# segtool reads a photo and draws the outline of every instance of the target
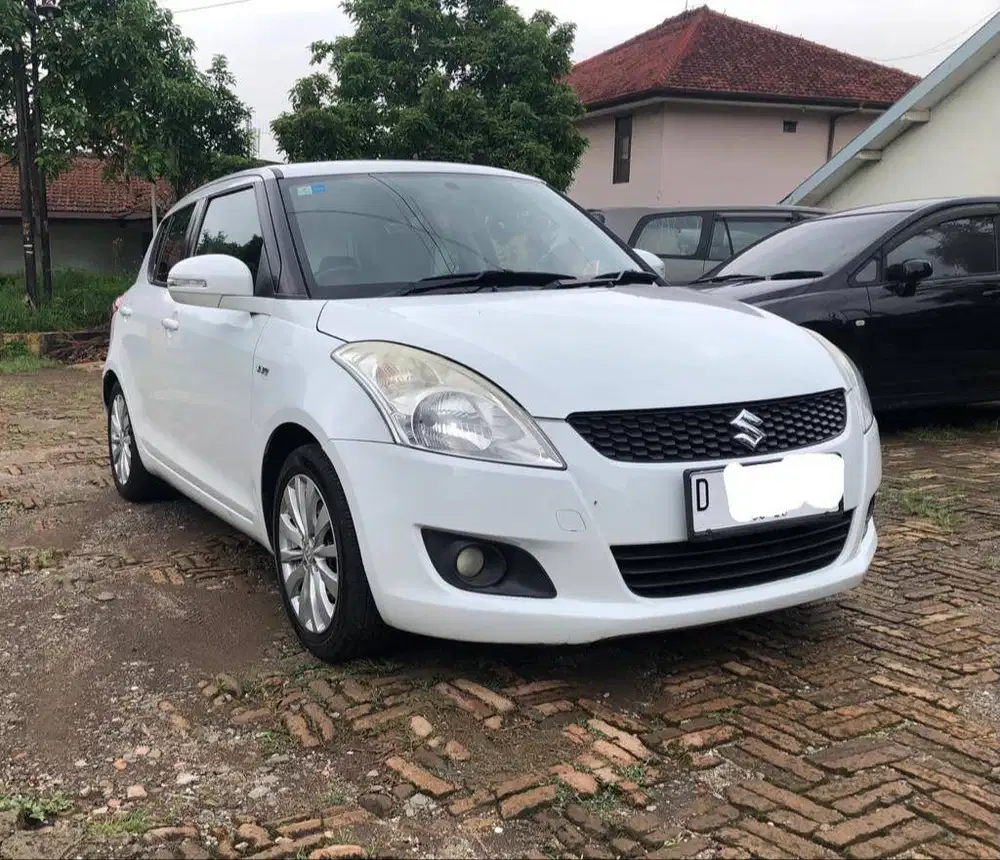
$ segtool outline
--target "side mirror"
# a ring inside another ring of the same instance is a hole
[[[660,278],[666,280],[666,268],[662,259],[654,253],[643,249],[633,248],[634,253],[638,256],[659,275]]]
[[[172,299],[179,304],[194,305],[208,307],[218,307],[224,297],[250,298],[255,293],[252,273],[245,263],[234,257],[217,253],[185,258],[173,266],[168,273],[167,286]]]
[[[925,259],[912,258],[888,266],[885,273],[886,279],[890,284],[901,286],[900,295],[912,295],[915,291],[916,285],[933,274],[933,265]]]

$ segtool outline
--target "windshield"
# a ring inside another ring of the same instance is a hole
[[[642,267],[589,217],[540,181],[488,174],[397,172],[391,173],[319,176],[281,181],[283,197],[312,294],[323,299],[387,295],[398,291],[401,285],[454,274],[503,269],[534,272],[551,272],[576,278],[591,278],[598,274]]]
[[[799,270],[831,273],[847,263],[883,234],[887,229],[907,216],[909,212],[882,212],[848,216],[810,219],[797,223],[767,237],[748,248],[705,277],[718,278],[737,274],[767,277],[779,273]]]

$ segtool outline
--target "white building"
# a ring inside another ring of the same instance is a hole
[[[810,205],[836,210],[909,199],[960,196],[1000,195],[1000,11],[926,77],[780,202],[789,204]]]

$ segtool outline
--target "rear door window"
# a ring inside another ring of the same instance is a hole
[[[701,242],[704,218],[699,214],[685,214],[656,216],[645,222],[635,243],[636,248],[648,251],[663,257],[692,258],[696,256]]]

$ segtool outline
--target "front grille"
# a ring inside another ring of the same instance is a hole
[[[612,552],[627,587],[637,595],[650,598],[685,596],[751,586],[786,578],[817,570],[834,562],[843,549],[850,529],[852,511],[799,524],[776,526],[737,536],[686,542],[612,547]]]
[[[810,446],[838,437],[846,427],[846,401],[844,389],[839,389],[811,395],[763,401],[702,407],[603,412],[573,413],[566,420],[588,443],[604,456],[617,461],[638,462],[668,462],[728,459],[786,451]],[[733,438],[739,431],[730,424],[743,409],[747,409],[761,419],[761,429],[766,435],[754,451]]]

